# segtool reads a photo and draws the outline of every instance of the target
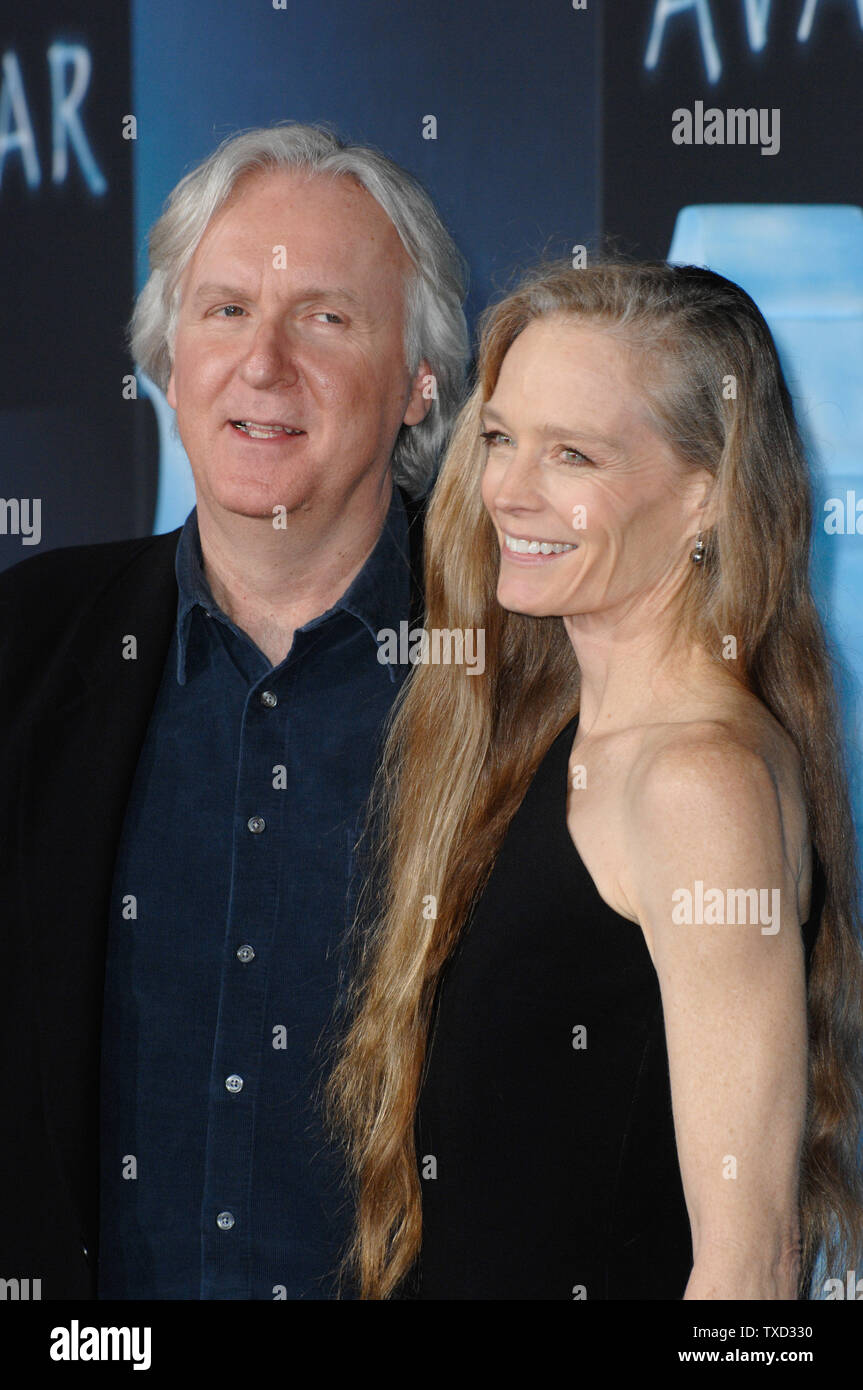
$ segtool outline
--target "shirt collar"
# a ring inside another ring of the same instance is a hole
[[[328,611],[312,619],[297,632],[313,631],[339,611],[352,615],[365,627],[377,648],[379,631],[384,628],[398,630],[399,621],[408,615],[410,600],[410,562],[407,515],[399,489],[394,484],[389,509],[376,544],[363,566],[344,593]],[[199,609],[237,631],[232,621],[216,604],[205,574],[197,518],[197,508],[193,508],[181,530],[175,558],[175,571],[178,587],[177,632],[177,681],[185,685],[188,675],[190,634],[194,610]],[[396,679],[392,665],[386,664],[392,681]]]

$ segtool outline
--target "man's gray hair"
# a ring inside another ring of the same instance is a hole
[[[461,399],[469,344],[463,306],[467,283],[467,267],[428,195],[411,175],[375,149],[344,142],[324,127],[283,122],[274,126],[253,129],[226,139],[208,158],[179,181],[149,236],[150,275],[137,300],[130,326],[130,343],[135,360],[160,388],[166,390],[171,372],[182,276],[214,214],[222,207],[243,175],[290,167],[312,174],[352,177],[373,196],[390,218],[416,270],[406,287],[405,357],[411,376],[425,357],[435,380],[436,397],[422,423],[401,427],[393,453],[394,480],[413,496],[422,496],[431,485]]]

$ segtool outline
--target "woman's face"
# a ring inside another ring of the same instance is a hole
[[[497,597],[505,608],[534,616],[602,614],[616,622],[659,613],[678,590],[703,514],[697,509],[709,480],[706,474],[680,463],[649,421],[633,349],[603,329],[586,321],[558,315],[533,321],[515,340],[502,364],[497,384],[482,413],[482,428],[488,438],[481,494],[497,531],[502,552]]]

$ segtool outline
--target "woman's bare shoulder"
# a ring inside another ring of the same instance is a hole
[[[714,717],[653,725],[646,730],[630,769],[626,792],[627,817],[631,834],[641,843],[655,841],[658,849],[679,833],[694,848],[700,844],[706,849],[717,836],[736,843],[774,839],[797,889],[802,914],[808,912],[811,869],[811,853],[801,760],[791,738],[761,703],[747,695]]]

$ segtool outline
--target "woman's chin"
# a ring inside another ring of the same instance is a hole
[[[561,606],[556,606],[552,597],[529,593],[523,585],[515,585],[508,583],[499,583],[497,591],[497,599],[500,605],[509,611],[532,617],[562,616],[563,610]]]

